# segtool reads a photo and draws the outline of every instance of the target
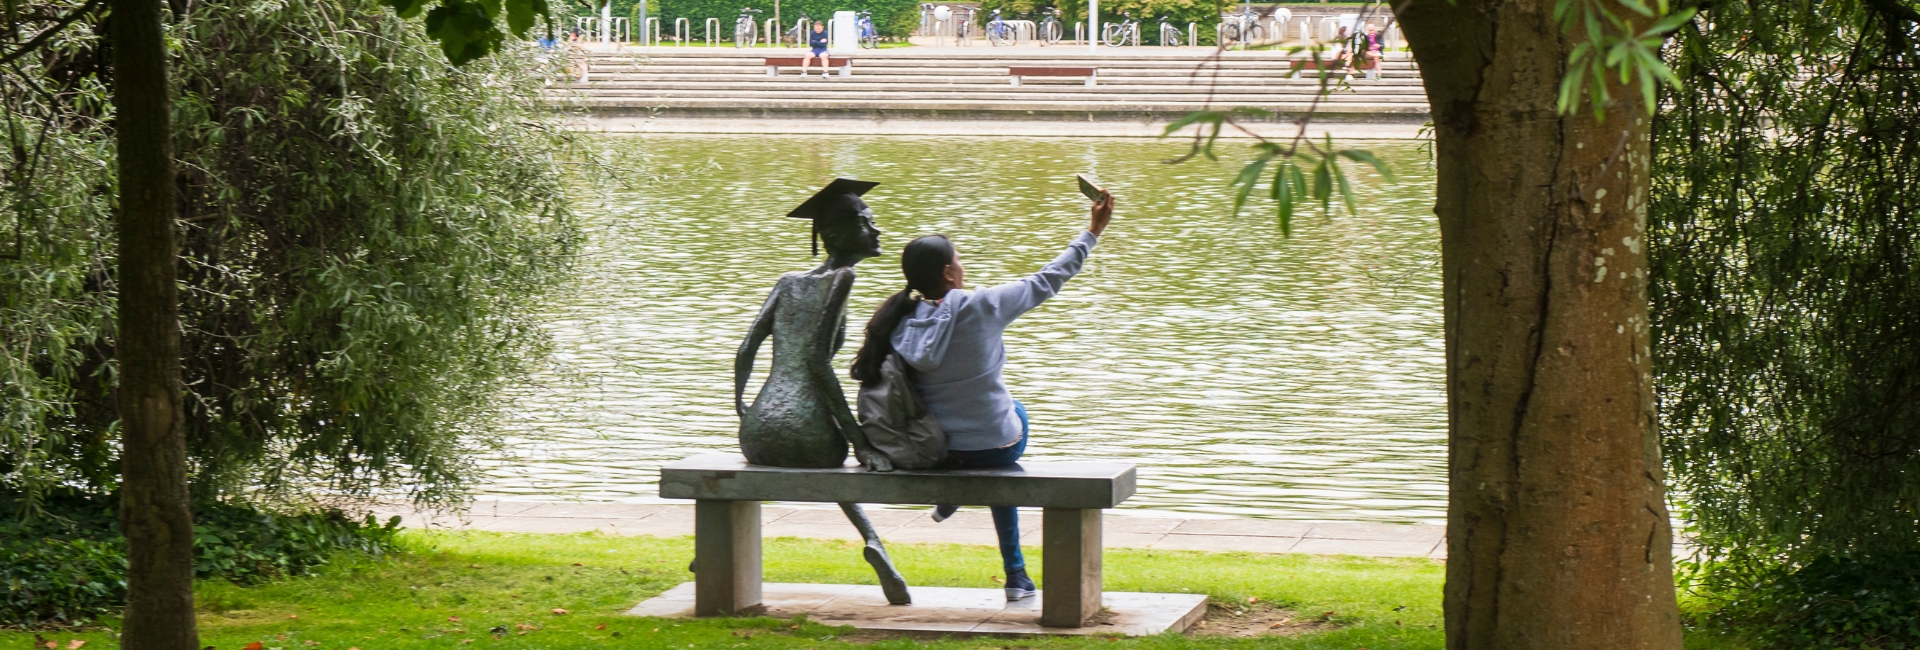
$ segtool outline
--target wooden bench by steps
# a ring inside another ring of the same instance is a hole
[[[1086,86],[1096,86],[1097,69],[1092,67],[1009,67],[1008,72],[1012,86],[1022,86],[1022,77],[1084,77]]]
[[[1026,462],[1003,468],[869,472],[855,466],[832,469],[779,468],[750,465],[737,454],[704,454],[663,466],[658,487],[663,498],[695,499],[695,616],[728,616],[762,604],[761,501],[838,502],[933,505],[938,504],[1038,507],[1043,508],[1043,588],[1040,625],[1052,627],[1083,627],[1102,609],[1102,511],[1120,504],[1136,491],[1136,478],[1133,464],[1106,462]]]
[[[803,59],[808,57],[765,57],[766,75],[771,76],[777,76],[780,68],[785,67],[800,67]],[[829,68],[838,68],[838,76],[845,77],[851,76],[851,69],[852,59],[844,57],[830,57],[828,58]]]

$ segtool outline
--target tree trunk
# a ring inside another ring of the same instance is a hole
[[[1638,90],[1616,85],[1602,122],[1589,109],[1560,117],[1554,107],[1572,40],[1552,19],[1553,0],[1412,0],[1397,13],[1423,76],[1434,118],[1438,168],[1436,212],[1441,228],[1450,436],[1449,554],[1444,602],[1448,649],[1680,649],[1682,642],[1672,573],[1671,536],[1651,391],[1645,239],[1650,135]]]
[[[177,265],[167,57],[162,38],[161,0],[113,0],[109,28],[113,70],[113,99],[120,196],[118,283],[119,322],[116,345],[119,376],[118,401],[122,439],[120,515],[128,546],[128,601],[120,636],[123,649],[199,650],[193,605],[193,533],[188,501],[185,443],[182,414],[180,340],[176,279]]]

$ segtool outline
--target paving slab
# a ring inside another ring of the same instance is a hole
[[[1396,541],[1437,543],[1445,537],[1445,526],[1406,525],[1355,523],[1318,523],[1305,536],[1309,538],[1362,540]]]
[[[1199,535],[1223,535],[1265,537],[1303,537],[1315,527],[1315,523],[1280,520],[1245,519],[1189,519],[1167,532],[1176,534]]]
[[[534,506],[510,515],[495,515],[502,516],[556,518],[599,518],[638,519],[647,517],[674,506],[661,504],[597,503],[578,503],[555,502],[531,504]]]
[[[1150,635],[1168,631],[1183,632],[1205,615],[1207,598],[1203,595],[1114,592],[1104,593],[1103,606],[1109,613],[1100,624],[1082,628],[1047,628],[1039,625],[1041,596],[1008,603],[1001,590],[935,587],[911,587],[914,604],[901,606],[888,605],[879,586],[764,583],[762,589],[765,617],[782,618],[804,615],[823,625],[848,625],[861,629],[965,636],[988,635],[1024,636],[1037,635]],[[688,581],[630,609],[628,615],[691,619],[694,605],[694,585]]]
[[[1302,539],[1298,537],[1282,537],[1222,535],[1167,534],[1151,547],[1157,550],[1181,550],[1219,552],[1231,552],[1284,553],[1293,552],[1293,548]]]
[[[1439,542],[1415,541],[1396,541],[1305,538],[1287,552],[1321,555],[1349,555],[1379,557],[1428,557],[1433,551]]]
[[[690,506],[675,506],[671,509],[661,511],[638,520],[627,520],[620,526],[620,533],[624,535],[646,535],[664,537],[672,537],[689,536],[694,534],[694,509]]]
[[[494,519],[475,529],[496,532],[538,533],[565,534],[597,531],[612,534],[618,534],[622,526],[635,520],[625,519],[578,517],[503,517]]]

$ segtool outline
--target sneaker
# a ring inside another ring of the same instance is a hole
[[[1037,595],[1037,587],[1029,577],[1023,567],[1009,571],[1004,591],[1008,601],[1017,601]]]
[[[957,512],[959,506],[942,505],[938,505],[931,516],[932,521],[938,523],[947,519]]]

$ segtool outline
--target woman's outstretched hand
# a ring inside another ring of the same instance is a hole
[[[1096,236],[1100,236],[1111,220],[1112,216],[1113,198],[1110,192],[1103,192],[1101,199],[1094,202],[1091,208],[1091,217],[1088,231]]]

